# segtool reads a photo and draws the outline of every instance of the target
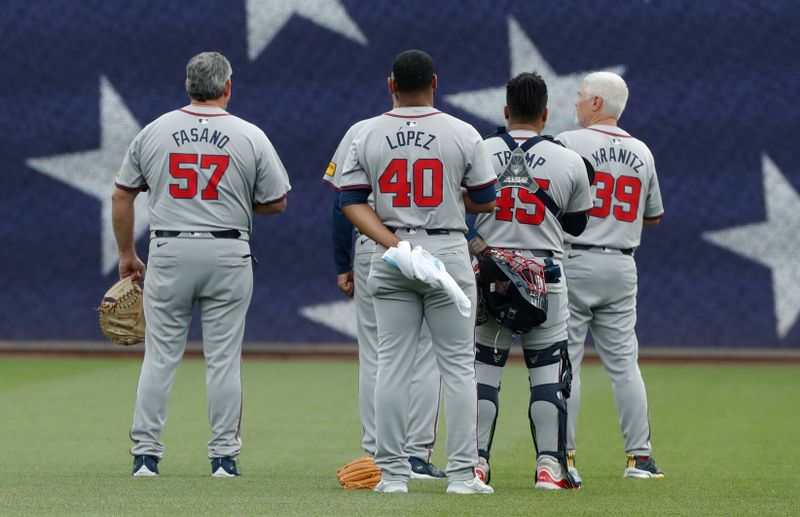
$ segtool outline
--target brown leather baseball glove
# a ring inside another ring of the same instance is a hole
[[[366,489],[372,489],[381,481],[381,472],[375,464],[373,458],[369,456],[364,456],[354,460],[337,470],[337,477],[343,488],[351,490]]]
[[[143,290],[131,275],[114,284],[105,294],[98,309],[99,315],[99,326],[104,336],[114,343],[126,346],[133,345],[144,341],[145,331],[145,320],[143,308]]]

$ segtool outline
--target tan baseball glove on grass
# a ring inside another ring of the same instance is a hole
[[[337,470],[337,477],[343,488],[352,490],[365,489],[372,489],[381,481],[381,472],[376,465],[372,457],[368,456],[364,456],[354,460]]]

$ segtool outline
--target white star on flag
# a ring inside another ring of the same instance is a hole
[[[589,71],[583,71],[562,75],[558,75],[545,59],[522,29],[514,17],[509,17],[508,26],[508,39],[511,68],[510,79],[524,72],[537,72],[547,84],[549,117],[544,130],[546,134],[556,135],[564,131],[576,128],[574,108],[583,79]],[[444,96],[446,101],[477,117],[499,126],[505,125],[503,110],[505,103],[505,84],[500,86],[458,93]],[[623,75],[625,67],[621,65],[599,69]]]
[[[291,18],[296,14],[362,45],[367,45],[367,39],[349,15],[340,0],[246,0],[247,35],[248,43],[248,56],[251,61],[256,59]]]
[[[46,157],[30,158],[26,160],[26,164],[39,172],[79,190],[97,199],[102,203],[101,218],[101,272],[108,275],[118,264],[118,251],[111,221],[111,197],[114,187],[115,176],[120,167],[128,147],[141,128],[107,78],[103,76],[100,81],[100,148],[95,150],[71,153]],[[147,207],[147,193],[138,195],[135,205],[135,216],[134,239],[138,238],[148,229],[149,223]]]
[[[764,195],[767,217],[765,222],[756,223],[713,231],[705,232],[702,237],[711,243],[766,266],[771,270],[775,317],[776,317],[776,333],[781,340],[786,337],[796,322],[800,313],[800,259],[800,196],[773,161],[764,153],[762,160]]]
[[[308,306],[300,308],[300,312],[305,318],[333,329],[352,338],[357,338],[357,322],[355,301],[351,300],[340,301]]]

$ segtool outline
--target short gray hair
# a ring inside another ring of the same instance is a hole
[[[590,73],[584,79],[585,94],[587,98],[598,97],[603,98],[603,113],[616,119],[620,118],[625,108],[629,94],[627,86],[623,78],[615,73],[609,72],[602,71]]]
[[[186,65],[186,89],[192,99],[199,101],[203,101],[217,99],[223,95],[225,85],[232,75],[232,69],[228,60],[221,54],[217,52],[203,52],[192,57]]]

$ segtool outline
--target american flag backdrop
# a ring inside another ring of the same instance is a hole
[[[550,90],[551,118],[544,132],[555,133],[574,127],[573,106],[583,74],[600,68],[618,72],[627,80],[631,95],[620,125],[652,147],[667,211],[660,227],[646,229],[636,258],[639,268],[638,333],[641,346],[800,348],[800,163],[797,159],[800,79],[800,4],[787,0],[678,0],[542,2],[425,0],[408,2],[339,0],[133,1],[5,0],[0,15],[2,110],[0,114],[0,156],[3,160],[0,212],[0,340],[101,340],[93,307],[116,276],[116,250],[109,217],[114,175],[133,136],[154,118],[188,103],[183,84],[187,59],[203,50],[217,50],[227,55],[234,69],[231,112],[263,128],[289,171],[293,189],[285,215],[257,219],[251,245],[259,261],[246,332],[246,341],[339,342],[354,338],[352,304],[337,291],[330,241],[331,192],[319,181],[337,144],[351,123],[390,108],[385,82],[394,56],[408,48],[422,48],[435,58],[440,81],[435,105],[486,133],[502,122],[505,81],[524,70],[542,73]],[[144,196],[140,196],[136,233],[139,253],[145,258],[148,235]],[[196,320],[191,337],[200,336]]]

